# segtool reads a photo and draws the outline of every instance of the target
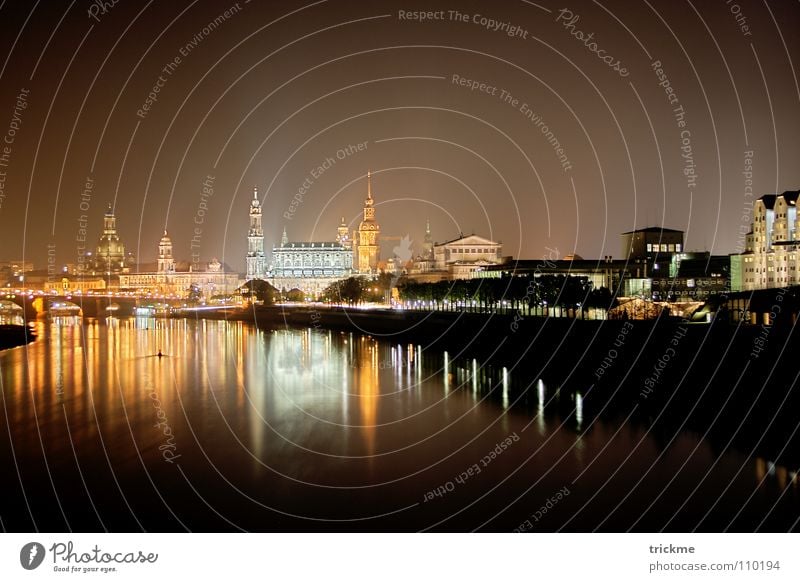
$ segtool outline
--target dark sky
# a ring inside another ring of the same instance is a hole
[[[748,221],[748,202],[765,193],[800,188],[800,93],[798,86],[800,3],[793,1],[672,0],[576,2],[346,2],[334,0],[311,2],[151,2],[123,0],[102,11],[95,2],[0,1],[0,140],[14,133],[0,177],[1,260],[28,258],[43,267],[48,244],[55,244],[58,263],[75,262],[81,214],[88,215],[90,244],[95,243],[107,203],[115,204],[122,239],[144,262],[153,260],[161,230],[170,229],[177,257],[188,260],[193,229],[198,228],[202,261],[215,257],[243,270],[248,203],[256,184],[264,203],[267,248],[278,241],[284,225],[293,240],[332,240],[340,216],[357,226],[370,168],[382,233],[421,242],[426,216],[439,242],[471,231],[503,241],[505,254],[528,258],[576,252],[587,258],[620,253],[620,232],[655,224],[687,230],[687,248],[726,254],[737,250],[740,224]],[[208,176],[214,177],[202,225],[195,223]],[[436,10],[440,19],[419,22],[400,15],[417,10]],[[746,151],[752,151],[752,198],[745,190]],[[485,92],[453,83],[454,76],[487,84]],[[94,184],[87,211],[80,208],[87,177]],[[161,75],[157,102],[138,115]],[[292,200],[306,180],[309,187],[288,220]],[[337,151],[362,143],[362,149],[337,158]],[[317,177],[312,174],[328,157],[335,161]],[[17,95],[27,89],[26,109],[17,108]],[[674,108],[683,107],[685,127],[679,127]],[[663,74],[678,101],[670,105]],[[661,61],[662,79],[654,70],[653,61]],[[233,6],[232,14],[208,25]],[[504,101],[503,89],[517,102]]]

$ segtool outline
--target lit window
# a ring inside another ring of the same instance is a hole
[[[675,245],[673,244],[669,244],[668,247],[669,252],[674,252],[675,250]]]
[[[681,250],[682,245],[679,243],[675,245],[675,248],[676,252],[681,252],[682,248]]]
[[[667,245],[664,243],[663,243],[659,246],[661,246],[661,252],[667,252]]]
[[[648,243],[647,246],[647,250],[648,252],[652,252],[653,248],[652,250],[653,245],[650,243]]]

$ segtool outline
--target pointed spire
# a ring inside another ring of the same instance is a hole
[[[281,246],[286,246],[288,243],[288,238],[286,228],[284,225],[283,232],[281,239]]]
[[[254,186],[253,191],[253,196],[254,200],[257,200],[258,196],[257,190],[257,186]]]
[[[426,234],[430,234],[430,225],[429,218],[426,218]]]
[[[372,171],[368,170],[368,192],[367,196],[368,200],[372,200],[371,189],[371,172]]]

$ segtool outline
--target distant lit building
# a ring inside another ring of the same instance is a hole
[[[753,204],[753,219],[750,230],[746,235],[744,252],[730,256],[731,282],[732,291],[745,291],[800,285],[800,219],[797,212],[797,203],[800,191],[787,191],[781,194],[770,194],[762,196]]]
[[[530,276],[535,277],[559,275],[578,277],[584,278],[591,282],[594,289],[605,288],[611,290],[616,289],[625,278],[627,261],[621,260],[615,260],[608,256],[601,259],[588,260],[580,258],[512,260],[494,265],[489,265],[478,270],[473,273],[473,278],[493,278],[507,276]],[[648,278],[645,288],[650,289],[650,281]]]
[[[712,255],[708,252],[677,253],[673,255],[667,274],[659,270],[659,275],[651,278],[650,295],[654,300],[671,301],[703,301],[711,296],[730,292],[730,263],[727,255]]]
[[[426,219],[426,228],[423,241],[421,258],[425,261],[434,261],[435,257],[434,250],[434,244],[431,232],[430,223],[429,219]]]
[[[622,258],[628,261],[633,278],[646,278],[659,275],[653,271],[667,270],[674,254],[684,252],[684,232],[679,230],[657,227],[644,228],[622,233]]]
[[[446,272],[449,279],[461,279],[470,278],[474,272],[492,265],[503,263],[502,250],[502,244],[471,233],[443,243],[433,245],[434,257],[434,267],[436,271]]]
[[[272,248],[272,261],[266,277],[267,282],[283,292],[297,289],[310,297],[316,297],[328,286],[334,282],[353,275],[353,253],[339,228],[336,242],[290,242],[284,229],[280,245]]]
[[[157,270],[153,272],[123,273],[119,275],[119,287],[121,291],[131,291],[183,298],[193,295],[209,298],[216,295],[232,295],[239,286],[239,274],[225,271],[220,263],[215,259],[208,263],[203,270],[195,269],[195,265],[191,265],[187,270],[178,270],[173,255],[173,244],[168,234],[165,230],[158,247]]]
[[[103,230],[95,250],[94,254],[88,253],[83,259],[83,271],[95,274],[115,275],[127,271],[135,261],[132,254],[125,255],[125,248],[117,232],[116,217],[110,202],[103,218]]]
[[[108,289],[107,279],[102,276],[75,274],[64,274],[60,277],[47,279],[43,283],[43,290],[50,293],[55,292],[59,294],[72,294],[101,293]]]
[[[433,271],[436,269],[434,253],[434,244],[431,232],[430,221],[426,219],[426,227],[421,250],[421,253],[414,258],[409,267],[408,272],[414,279],[421,280],[419,275]]]
[[[353,243],[353,239],[350,237],[349,230],[344,217],[341,217],[341,221],[339,226],[337,230],[336,242],[345,248],[349,249],[352,254]]]
[[[730,270],[728,257],[711,255],[707,252],[684,252],[683,231],[657,228],[649,228],[622,234],[624,259],[614,259],[610,256],[588,260],[574,254],[568,255],[562,259],[513,260],[480,268],[473,273],[473,278],[487,278],[507,276],[566,276],[586,278],[594,289],[606,288],[620,297],[637,297],[642,299],[658,301],[702,301],[713,295],[727,293],[730,289]]]
[[[32,261],[20,261],[4,261],[0,262],[0,284],[14,287],[23,285],[25,280],[25,274],[34,270]]]

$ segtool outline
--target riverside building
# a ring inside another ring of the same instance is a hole
[[[753,205],[753,219],[750,230],[745,236],[745,249],[743,253],[730,255],[731,291],[747,291],[800,285],[800,273],[798,261],[800,254],[800,222],[797,211],[797,203],[800,191],[787,191],[781,194],[768,194],[759,198]]]

